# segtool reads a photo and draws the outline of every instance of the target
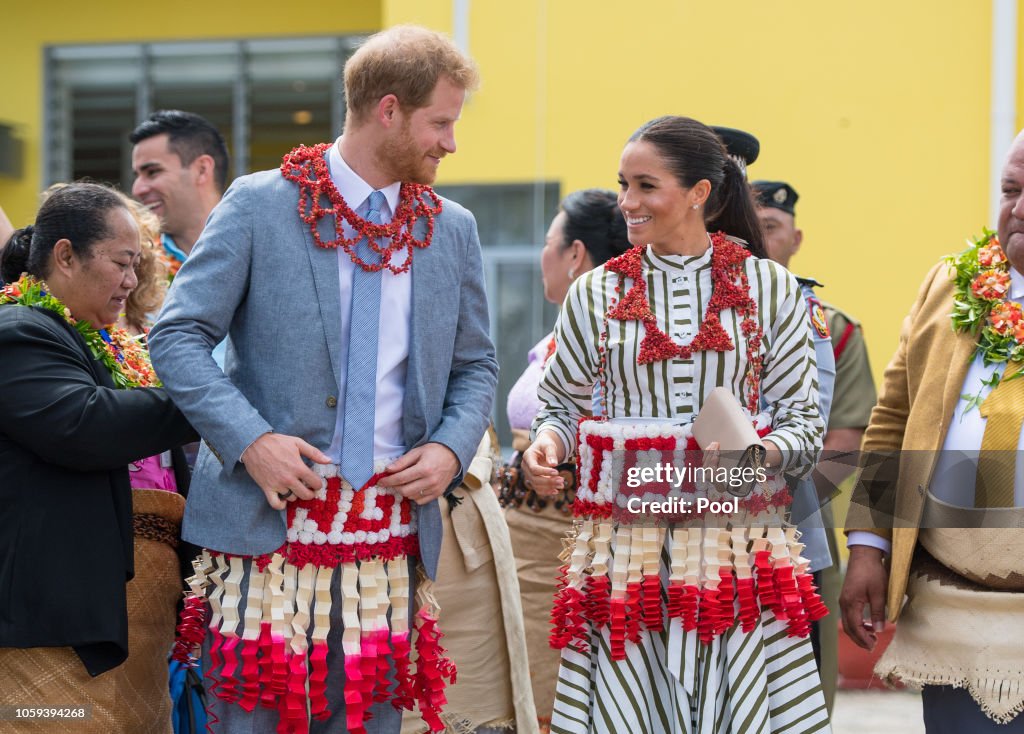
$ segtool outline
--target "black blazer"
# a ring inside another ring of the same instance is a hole
[[[127,656],[126,582],[133,577],[133,528],[128,463],[195,439],[196,434],[163,389],[118,390],[104,366],[93,358],[81,336],[60,317],[44,309],[0,305],[0,647],[72,646],[92,676],[121,664]]]

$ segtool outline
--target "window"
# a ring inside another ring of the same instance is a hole
[[[232,159],[230,174],[234,176],[279,165],[281,157],[297,144],[330,141],[340,133],[344,116],[340,69],[363,37],[307,38],[83,46],[55,46],[47,49],[44,184],[86,177],[131,188],[129,132],[155,109],[184,109],[204,116],[225,136]]]
[[[549,223],[556,213],[560,195],[560,184],[553,182],[538,183],[437,186],[438,193],[467,207],[476,217],[482,245],[491,321],[491,330],[500,367],[498,391],[493,415],[501,443],[507,452],[511,444],[506,408],[508,392],[525,368],[528,351],[553,328],[559,308],[544,299],[540,267],[540,252]]]

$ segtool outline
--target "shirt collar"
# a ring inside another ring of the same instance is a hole
[[[358,211],[363,207],[369,196],[375,189],[362,179],[344,160],[340,153],[340,140],[330,147],[327,158],[332,181],[344,200],[353,211]],[[385,195],[389,210],[389,215],[393,216],[398,204],[401,182],[395,182],[379,190]]]
[[[1011,277],[1011,285],[1009,295],[1011,300],[1024,304],[1024,275],[1018,272],[1015,268],[1011,267],[1009,272]]]
[[[698,271],[710,266],[714,246],[709,246],[703,254],[698,256],[674,255],[657,255],[649,245],[645,252],[644,258],[647,265],[656,269],[669,272],[690,271]]]

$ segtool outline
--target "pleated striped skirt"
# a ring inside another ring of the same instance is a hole
[[[745,633],[738,624],[707,644],[700,641],[697,630],[686,632],[679,619],[670,619],[662,632],[642,631],[638,643],[626,642],[626,659],[612,660],[609,625],[589,632],[589,652],[569,647],[563,649],[556,691],[551,732],[561,734],[789,734],[830,733],[830,723],[809,638],[790,635],[790,627],[766,610],[753,630]],[[662,554],[661,570],[663,595],[668,571],[667,556]]]

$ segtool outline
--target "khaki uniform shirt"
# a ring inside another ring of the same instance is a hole
[[[868,425],[872,409],[877,401],[877,393],[870,366],[862,329],[857,321],[830,304],[822,303],[828,323],[834,352],[839,352],[836,359],[836,380],[828,426],[829,430],[843,428],[864,428]]]

